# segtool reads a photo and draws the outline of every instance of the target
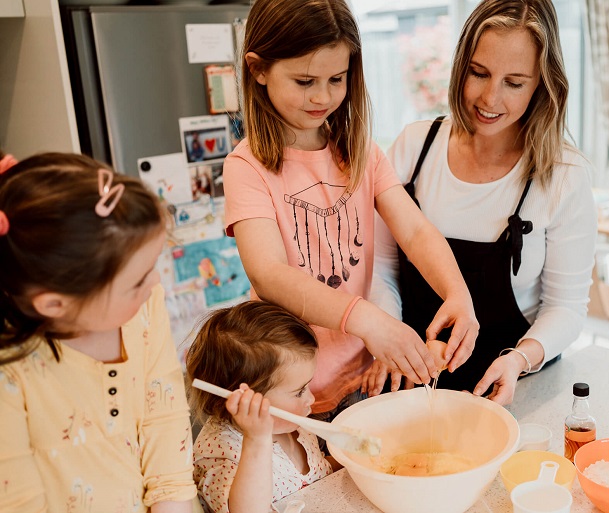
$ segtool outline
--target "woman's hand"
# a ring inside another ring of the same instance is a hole
[[[476,395],[481,395],[493,384],[493,389],[488,398],[502,405],[510,404],[513,400],[517,381],[522,372],[529,372],[532,370],[538,370],[545,357],[545,350],[541,343],[537,340],[528,338],[520,341],[517,346],[517,351],[512,350],[502,356],[498,357],[491,365],[475,388],[473,393]],[[526,359],[521,353],[526,354]]]
[[[269,412],[270,402],[260,394],[253,391],[245,384],[241,384],[239,389],[234,391],[229,397],[226,402],[226,407],[229,412],[243,433],[244,438],[254,439],[266,439],[272,437],[273,419]]]
[[[480,396],[492,385],[492,390],[488,397],[489,399],[502,405],[510,404],[513,400],[517,381],[520,374],[523,370],[523,358],[517,353],[513,351],[495,359],[475,388],[472,394]]]
[[[391,374],[391,391],[393,392],[399,389],[403,375],[399,370],[390,370],[387,365],[375,359],[372,364],[363,375],[361,390],[362,393],[367,393],[369,397],[380,395],[389,374]]]
[[[443,329],[452,326],[452,332],[447,344],[444,356],[449,363],[447,369],[452,373],[471,356],[479,330],[479,324],[475,316],[473,305],[468,295],[462,298],[448,298],[439,309],[427,330],[427,340],[435,340]]]

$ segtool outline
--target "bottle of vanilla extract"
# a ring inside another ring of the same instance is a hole
[[[589,385],[586,383],[575,383],[573,386],[573,399],[572,412],[565,418],[564,452],[564,456],[573,462],[576,451],[582,446],[596,439],[596,420],[590,415],[589,397]]]

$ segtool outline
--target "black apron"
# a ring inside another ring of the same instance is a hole
[[[471,294],[476,315],[480,328],[473,353],[467,361],[453,373],[442,372],[437,384],[439,388],[472,391],[493,361],[498,357],[501,350],[515,345],[531,326],[518,307],[511,284],[511,266],[516,276],[520,266],[523,234],[531,233],[532,225],[530,221],[522,221],[518,214],[531,185],[530,178],[525,186],[515,212],[508,220],[508,225],[496,241],[490,243],[447,238]],[[398,246],[403,321],[414,329],[422,339],[426,341],[426,330],[443,302],[428,284]],[[411,179],[405,188],[416,203],[414,183],[424,160],[442,121],[443,115],[434,121],[426,139]],[[447,342],[452,329],[444,329],[437,338]]]

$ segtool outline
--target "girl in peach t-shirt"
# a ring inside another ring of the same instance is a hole
[[[437,370],[424,342],[413,330],[367,301],[372,276],[374,215],[376,210],[390,227],[399,244],[445,302],[429,327],[428,338],[433,338],[443,327],[455,325],[448,349],[454,368],[464,362],[472,351],[478,327],[469,293],[445,239],[424,217],[405,192],[388,160],[370,139],[368,98],[363,77],[361,42],[356,21],[345,0],[258,0],[252,7],[246,28],[242,62],[243,111],[247,138],[225,159],[226,233],[235,236],[242,262],[252,285],[252,295],[280,305],[314,326],[320,345],[318,365],[311,387],[316,399],[312,412],[329,421],[343,408],[361,398],[362,380],[374,357],[417,383],[428,382]],[[379,389],[373,375],[364,377],[364,391]]]

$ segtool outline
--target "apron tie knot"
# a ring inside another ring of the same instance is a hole
[[[508,235],[507,239],[510,244],[511,242],[511,250],[513,262],[512,261],[514,275],[517,276],[521,263],[521,253],[523,245],[523,234],[527,234],[531,232],[533,228],[533,225],[531,221],[523,221],[518,214],[513,214],[508,219]]]

